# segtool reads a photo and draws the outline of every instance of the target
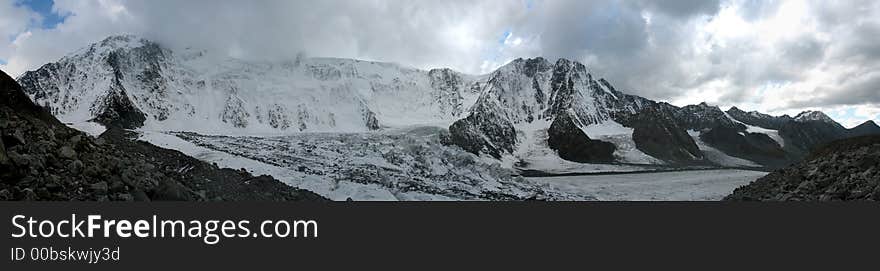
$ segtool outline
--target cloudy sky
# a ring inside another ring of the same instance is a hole
[[[388,61],[421,68],[448,67],[472,74],[486,73],[517,57],[568,58],[586,63],[595,75],[608,78],[616,87],[627,92],[680,105],[704,101],[726,108],[732,106],[776,114],[794,114],[806,109],[821,109],[850,128],[868,119],[880,120],[880,1],[868,0],[829,1],[765,0],[637,0],[630,1],[536,0],[506,0],[488,1],[454,0],[245,1],[195,0],[0,0],[0,37],[0,68],[14,76],[59,58],[69,52],[116,33],[137,34],[172,47],[198,47],[243,59],[269,59],[290,58],[301,52],[311,56],[329,56]]]

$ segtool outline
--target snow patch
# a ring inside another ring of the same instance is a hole
[[[722,111],[725,116],[729,119],[735,123],[741,124],[747,128],[745,132],[752,133],[761,133],[766,135],[778,143],[780,147],[784,147],[785,145],[784,139],[780,135],[778,130],[769,129],[761,127],[750,125],[742,122],[735,119],[726,112]],[[741,132],[739,133],[744,136],[746,136]]]
[[[107,130],[105,126],[95,122],[87,121],[89,122],[78,122],[66,123],[67,126],[83,132],[93,137],[98,137]]]
[[[650,164],[654,165],[665,164],[662,160],[652,157],[637,149],[636,145],[632,137],[634,129],[625,126],[612,120],[607,120],[601,123],[589,125],[581,128],[591,139],[601,140],[614,144],[616,148],[614,155],[617,161],[625,163],[640,164]]]
[[[747,129],[747,132],[752,133],[760,133],[765,134],[778,143],[780,147],[784,147],[785,145],[784,139],[780,136],[779,131],[777,130],[768,129],[756,126],[748,125],[746,125]]]

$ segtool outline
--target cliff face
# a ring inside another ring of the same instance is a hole
[[[597,140],[593,140],[576,125],[570,114],[562,114],[557,117],[550,126],[548,130],[548,144],[551,149],[556,150],[560,158],[571,161],[587,163],[609,163],[614,161],[613,153],[616,147],[610,143]]]
[[[111,129],[99,138],[94,138],[64,125],[28,98],[17,83],[5,73],[0,72],[0,149],[0,200],[117,200],[121,201],[184,200],[322,200],[323,198],[311,192],[290,187],[268,176],[255,177],[243,171],[220,168],[186,156],[179,152],[160,148],[143,142],[136,142],[122,130]]]

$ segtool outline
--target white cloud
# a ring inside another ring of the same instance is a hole
[[[0,0],[0,60],[7,62],[9,58],[13,55],[12,43],[21,33],[26,32],[31,25],[37,23],[40,19],[39,15],[26,8],[17,6],[13,0]],[[6,65],[0,65],[0,69],[6,70]]]

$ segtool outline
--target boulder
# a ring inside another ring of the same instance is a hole
[[[100,182],[96,183],[95,183],[90,186],[91,191],[96,194],[99,195],[103,195],[107,193],[109,188],[107,183],[103,181]]]
[[[58,153],[61,158],[69,159],[73,159],[76,157],[77,153],[72,148],[68,146],[63,146],[59,151],[59,153]]]

